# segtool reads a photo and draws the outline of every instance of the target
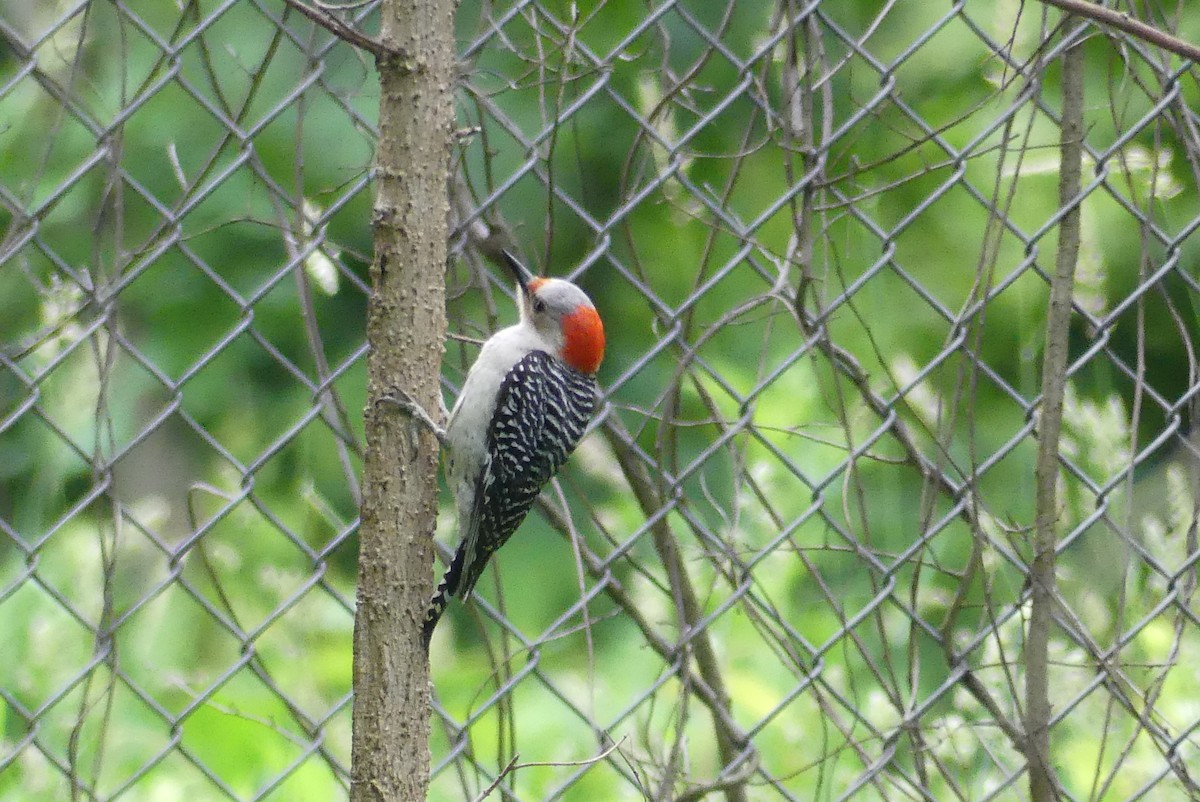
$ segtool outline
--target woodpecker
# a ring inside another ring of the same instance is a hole
[[[514,276],[518,289],[519,322],[494,334],[483,346],[468,375],[443,433],[447,456],[445,474],[456,503],[461,542],[433,598],[422,626],[425,648],[451,596],[467,601],[490,556],[506,543],[525,518],[544,484],[554,475],[575,448],[595,409],[597,394],[595,375],[605,352],[604,326],[591,300],[579,287],[565,280],[535,276],[511,254],[503,250],[502,259]]]

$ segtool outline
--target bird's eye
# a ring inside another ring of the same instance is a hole
[[[536,313],[541,313],[545,311],[546,307],[545,302],[540,299],[535,299],[533,304],[533,308]]]

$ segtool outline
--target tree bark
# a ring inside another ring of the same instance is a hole
[[[433,534],[436,517],[437,444],[433,436],[397,410],[377,402],[392,386],[399,386],[427,409],[437,410],[438,382],[445,330],[444,281],[448,233],[447,181],[452,124],[453,42],[453,0],[430,0],[421,3],[383,0],[380,40],[387,53],[378,59],[381,91],[376,167],[375,250],[367,327],[370,346],[358,584],[354,640],[354,686],[351,801],[356,802],[412,802],[426,798],[429,767],[429,710],[428,665],[421,642],[421,622],[432,591]]]

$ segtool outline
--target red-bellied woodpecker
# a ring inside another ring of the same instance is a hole
[[[461,542],[427,612],[423,627],[426,649],[433,632],[452,595],[467,600],[490,556],[510,538],[527,514],[543,486],[563,464],[577,444],[593,413],[597,391],[594,375],[603,358],[605,343],[603,324],[592,302],[582,290],[566,280],[537,277],[506,251],[502,254],[518,285],[519,323],[498,332],[487,340],[467,376],[444,433],[447,456],[445,475],[456,502]]]

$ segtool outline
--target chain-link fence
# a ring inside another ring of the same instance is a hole
[[[1200,137],[1195,69],[1160,49],[1030,3],[543,1],[462,4],[456,33],[460,51],[445,384],[449,401],[484,336],[514,317],[505,280],[482,259],[478,238],[505,231],[535,265],[584,285],[606,318],[610,350],[600,375],[607,401],[588,437],[466,606],[453,605],[432,646],[435,701],[431,798],[584,799],[1026,799],[1026,649],[1048,296],[1064,216],[1081,210],[1054,524],[1059,554],[1049,636],[1050,756],[1061,799],[1190,799],[1200,794],[1200,622],[1197,618],[1197,334]],[[365,370],[372,152],[378,95],[371,60],[276,0],[56,0],[0,4],[0,800],[338,799],[348,788],[353,593]],[[1061,55],[1075,45],[1085,56],[1082,192],[1059,204]],[[1135,9],[1146,22],[1195,42],[1200,24],[1195,4]],[[371,2],[322,8],[370,33],[378,17]],[[439,519],[446,543],[456,542],[448,504]]]

